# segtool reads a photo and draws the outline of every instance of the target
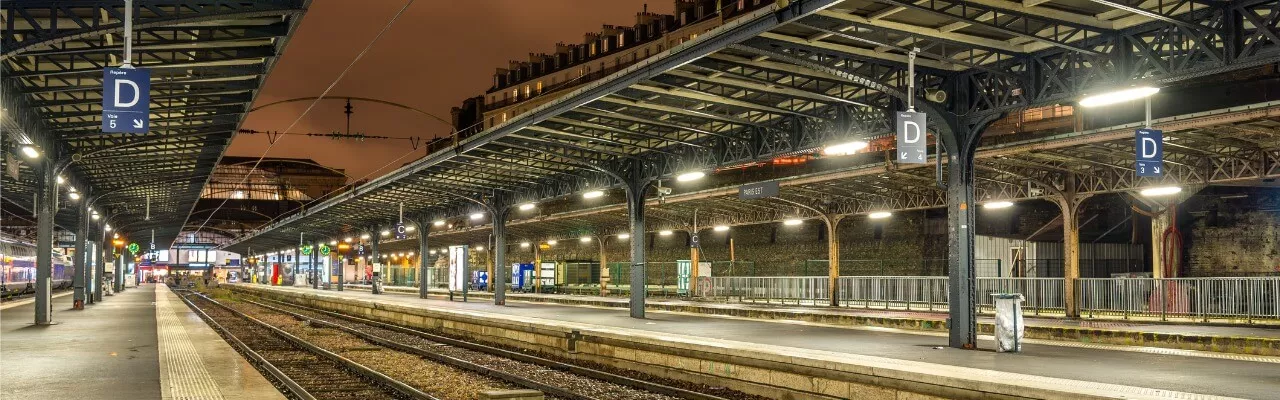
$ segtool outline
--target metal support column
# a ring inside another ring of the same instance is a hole
[[[124,291],[126,286],[125,281],[125,267],[123,254],[118,252],[113,243],[112,250],[112,258],[115,262],[114,270],[115,274],[114,285],[114,290],[118,293]]]
[[[430,284],[428,281],[428,269],[433,261],[430,255],[428,245],[430,223],[423,218],[413,221],[417,227],[418,235],[418,248],[419,266],[418,275],[419,297],[422,299],[427,299],[429,294]]]
[[[337,262],[337,291],[344,291],[345,269],[346,259],[346,255],[339,255]]]
[[[982,132],[995,117],[988,117],[973,124],[951,121],[942,121],[950,129],[938,135],[946,149],[948,179],[945,187],[948,201],[948,256],[949,346],[954,348],[977,349],[976,303],[975,238],[975,197],[974,188],[975,176],[974,159]]]
[[[495,201],[493,209],[493,226],[492,230],[493,240],[492,248],[495,266],[490,276],[491,281],[493,282],[494,296],[494,304],[500,306],[505,305],[505,297],[506,283],[510,269],[506,265],[506,254],[507,248],[505,234],[506,229],[505,224],[509,211],[509,207]]]
[[[611,280],[610,273],[607,261],[606,249],[608,236],[604,235],[600,235],[598,238],[599,254],[599,261],[600,279],[599,283],[600,287],[600,296],[608,296],[609,294],[608,286]]]
[[[1079,195],[1075,189],[1077,177],[1073,174],[1067,174],[1064,187],[1059,194],[1053,196],[1053,200],[1059,207],[1062,214],[1063,231],[1064,239],[1063,247],[1064,287],[1065,314],[1069,318],[1075,318],[1079,316],[1079,303],[1077,283],[1080,276],[1079,237],[1079,207],[1090,195]]]
[[[40,172],[43,176],[39,179],[36,209],[37,219],[36,262],[35,303],[35,323],[39,325],[47,325],[52,323],[51,285],[54,218],[57,208],[57,202],[58,190],[56,181],[57,169],[56,163],[51,159],[47,159],[42,162]]]
[[[320,287],[321,271],[319,263],[319,250],[321,243],[313,244],[311,250],[310,259],[312,283],[312,288],[317,291]]]
[[[1170,225],[1168,215],[1168,210],[1166,209],[1150,217],[1151,235],[1151,252],[1149,256],[1151,260],[1152,270],[1152,277],[1157,279],[1168,278],[1165,273],[1164,258],[1164,234]]]
[[[73,308],[77,310],[83,309],[87,299],[87,284],[89,277],[88,263],[87,242],[90,215],[88,206],[81,204],[76,207],[77,222],[75,235],[73,265],[74,269],[73,276]]]
[[[93,298],[94,302],[101,302],[103,299],[104,274],[103,270],[104,266],[104,256],[101,241],[92,243],[92,251],[91,256],[95,258],[92,264],[93,288]]]
[[[379,257],[378,246],[380,242],[380,235],[376,228],[370,230],[372,239],[371,242],[371,255],[369,259],[373,269],[370,284],[372,294],[382,294],[381,281],[381,270],[382,264]]]
[[[635,318],[645,318],[646,280],[645,244],[646,240],[644,208],[645,195],[649,185],[648,180],[636,179],[626,185],[627,204],[630,218],[631,236],[632,243],[631,254],[630,298],[630,317]]]
[[[838,225],[845,216],[840,215],[829,215],[824,217],[827,229],[829,269],[829,285],[828,292],[830,297],[828,305],[835,306],[839,305],[840,248],[840,241],[838,233]]]

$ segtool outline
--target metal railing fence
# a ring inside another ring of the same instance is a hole
[[[1249,277],[1245,278],[1129,278],[1105,279],[1085,278],[1079,280],[1081,318],[1141,318],[1166,320],[1177,319],[1211,322],[1255,323],[1259,320],[1280,321],[1280,277]]]

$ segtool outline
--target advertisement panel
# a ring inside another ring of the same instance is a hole
[[[463,291],[467,283],[467,267],[468,257],[467,246],[463,245],[449,246],[449,291]]]

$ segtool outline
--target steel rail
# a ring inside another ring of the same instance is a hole
[[[242,300],[248,303],[253,304],[294,317],[296,319],[302,320],[313,326],[327,327],[343,331],[375,344],[426,358],[432,361],[489,376],[531,389],[539,390],[547,394],[574,400],[604,400],[599,398],[584,395],[559,387],[538,382],[518,375],[489,368],[461,359],[425,350],[331,322],[310,317],[273,306],[250,300]]]
[[[543,366],[612,383],[675,397],[698,400],[726,400],[725,398],[678,388],[566,363],[490,346],[447,337],[422,331],[358,317],[272,299],[261,298],[266,301],[297,308],[349,321],[416,336],[433,341],[456,347]]]
[[[441,400],[436,397],[418,390],[409,385],[334,353],[324,349],[287,332],[234,309],[203,294],[193,292],[193,294],[247,321],[267,329],[279,337],[305,350],[330,360],[356,373],[369,379],[375,383],[383,385],[411,398],[425,400]]]
[[[285,386],[292,396],[302,400],[316,400],[316,398],[295,381],[238,338],[207,314],[186,296],[179,296],[182,300],[229,343],[247,357],[256,365],[260,367],[273,378]]]

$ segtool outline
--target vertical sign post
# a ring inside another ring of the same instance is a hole
[[[927,119],[925,114],[921,112],[907,111],[896,113],[896,122],[895,127],[897,138],[897,159],[898,163],[915,164],[925,164],[927,159],[927,144],[925,130]]]
[[[1161,177],[1163,174],[1162,158],[1163,154],[1162,131],[1148,128],[1136,130],[1135,141],[1135,151],[1136,159],[1135,172],[1138,177]]]

